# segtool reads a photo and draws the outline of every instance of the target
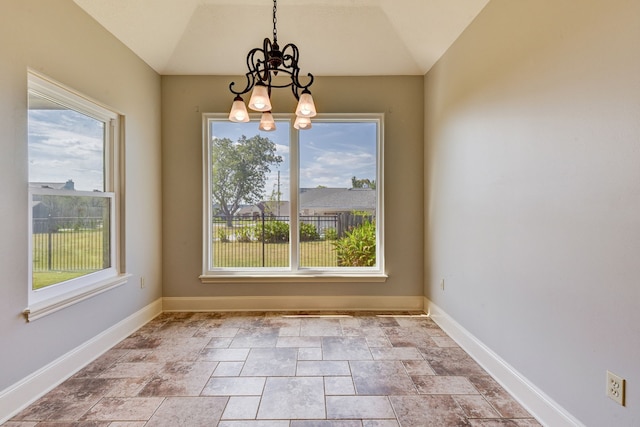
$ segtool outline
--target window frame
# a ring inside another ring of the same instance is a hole
[[[233,283],[334,282],[385,282],[388,277],[386,273],[384,255],[384,169],[383,165],[384,141],[384,113],[351,113],[319,114],[313,118],[313,123],[328,122],[375,122],[377,131],[376,136],[376,186],[377,190],[376,207],[376,267],[299,267],[299,238],[290,238],[289,267],[264,269],[252,268],[211,268],[210,263],[212,255],[211,237],[212,233],[211,166],[211,129],[210,122],[228,122],[228,115],[220,113],[202,113],[203,141],[203,244],[202,273],[199,277],[202,283]],[[275,121],[289,121],[290,162],[289,166],[290,236],[298,235],[300,209],[299,202],[299,133],[305,131],[294,129],[295,114],[273,114]],[[257,130],[260,119],[260,114],[250,114],[250,123],[255,124]]]
[[[85,191],[72,191],[29,188],[28,195],[28,306],[23,313],[29,322],[126,283],[130,275],[123,272],[124,264],[122,257],[122,247],[123,213],[121,200],[122,184],[120,165],[122,161],[121,154],[123,117],[115,111],[47,77],[29,70],[28,75],[28,93],[45,99],[104,123],[104,161],[103,165],[104,187],[103,192]],[[110,267],[36,290],[33,289],[33,216],[32,201],[34,195],[84,196],[110,199],[109,215]]]

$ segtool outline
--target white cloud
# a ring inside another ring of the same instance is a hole
[[[70,110],[30,110],[29,115],[29,181],[34,182],[65,182],[70,179],[74,181],[76,190],[100,190],[104,189],[103,180],[103,123]]]
[[[301,187],[316,187],[320,185],[331,187],[351,187],[351,177],[375,179],[376,173],[376,159],[374,153],[341,151],[329,151],[327,152],[319,151],[320,154],[301,161],[300,179],[301,183]]]
[[[276,143],[276,151],[278,155],[282,155],[283,156],[289,154],[290,150],[290,148],[288,145],[280,144]]]

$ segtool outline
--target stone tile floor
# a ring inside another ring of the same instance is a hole
[[[538,422],[526,411],[429,318],[423,315],[378,315],[371,313],[342,313],[333,316],[283,313],[163,313],[3,425],[7,427],[134,427],[182,426],[255,427],[400,427],[445,426],[540,426]]]

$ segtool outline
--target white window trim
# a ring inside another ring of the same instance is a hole
[[[261,271],[254,269],[236,269],[212,270],[209,263],[211,258],[211,245],[209,241],[212,232],[210,219],[211,215],[210,186],[211,166],[210,155],[210,121],[223,121],[228,119],[227,114],[215,113],[202,113],[203,141],[203,272],[199,277],[202,284],[231,283],[321,283],[344,282],[385,282],[387,278],[384,256],[384,163],[384,113],[342,114],[318,114],[312,121],[317,122],[340,122],[368,121],[377,123],[377,169],[376,182],[380,189],[377,199],[376,214],[377,241],[376,250],[377,268],[363,267],[347,267],[318,269],[310,268],[298,268],[298,239],[290,239],[290,267],[266,269]],[[290,229],[297,229],[299,209],[298,197],[299,193],[298,172],[299,172],[298,131],[292,126],[296,116],[292,114],[273,114],[275,120],[290,120],[290,127],[290,205],[293,213],[290,217]],[[250,114],[251,122],[256,123],[256,130],[260,119],[260,114]]]
[[[121,126],[122,117],[115,111],[67,87],[29,69],[28,76],[28,88],[30,92],[106,123],[105,130],[105,192],[100,195],[110,199],[111,230],[110,230],[112,267],[74,279],[37,290],[32,290],[32,194],[71,195],[69,192],[52,190],[30,190],[28,200],[28,260],[29,264],[28,277],[28,307],[22,312],[29,322],[60,310],[106,291],[125,284],[130,274],[123,272],[124,264],[122,258],[122,242],[123,219],[120,198],[121,189],[120,148],[122,143]],[[88,195],[95,196],[93,192],[74,191],[72,195],[76,196]]]

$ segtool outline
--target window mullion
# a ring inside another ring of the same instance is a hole
[[[297,272],[300,264],[299,237],[299,203],[298,199],[299,191],[299,132],[293,126],[294,116],[291,120],[290,131],[290,193],[289,197],[290,203],[290,210],[289,214],[290,220],[290,267],[292,271]]]

